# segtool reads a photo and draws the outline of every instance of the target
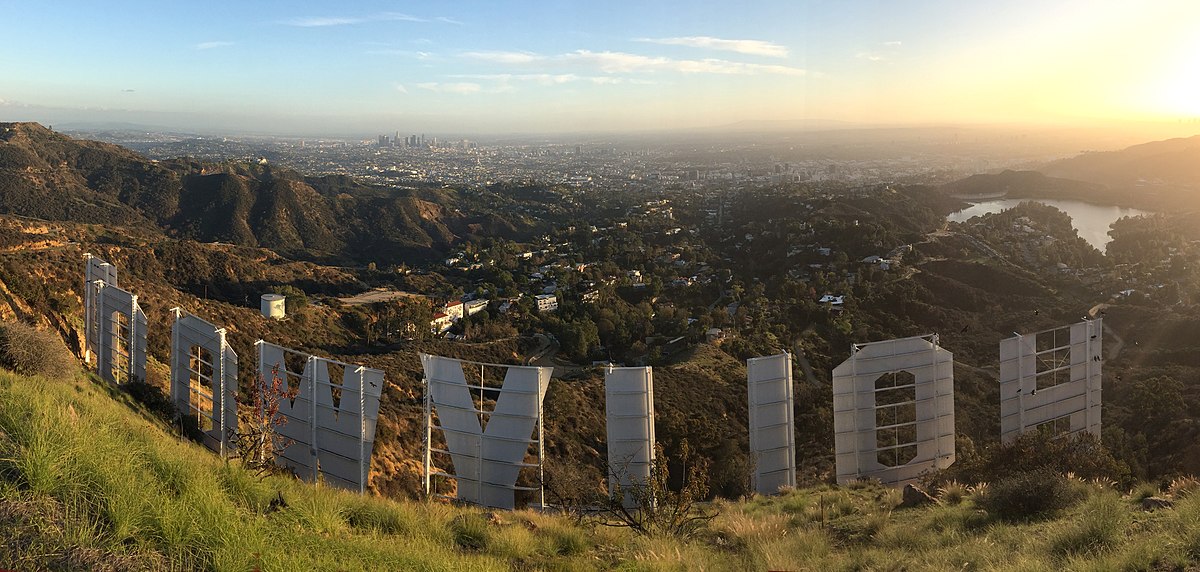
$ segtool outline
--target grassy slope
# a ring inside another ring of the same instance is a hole
[[[975,507],[968,493],[960,504],[897,511],[898,492],[871,485],[815,488],[741,503],[718,503],[722,513],[703,537],[687,542],[666,538],[636,538],[621,529],[578,526],[568,519],[527,512],[504,513],[491,523],[481,511],[431,503],[385,501],[279,478],[259,479],[170,434],[128,400],[91,381],[51,381],[0,373],[0,567],[20,569],[218,569],[222,570],[363,569],[477,570],[494,569],[779,569],[802,570],[996,569],[1029,570],[1080,569],[1184,569],[1200,555],[1200,494],[1180,501],[1174,509],[1143,513],[1131,499],[1090,484],[1075,483],[1088,498],[1056,520],[1022,524],[1001,523]],[[281,493],[287,506],[274,510],[270,502]]]
[[[108,562],[126,563],[128,569],[165,568],[241,570],[364,569],[481,570],[506,568],[510,556],[534,562],[547,556],[582,549],[589,541],[578,529],[539,515],[521,515],[538,526],[536,534],[525,527],[507,527],[503,534],[489,531],[481,513],[438,504],[394,503],[281,478],[259,479],[235,466],[224,464],[198,445],[179,441],[147,417],[130,412],[131,404],[113,401],[105,387],[88,381],[56,382],[0,374],[0,541],[0,567],[27,569],[44,566],[93,568]],[[475,536],[483,537],[487,550],[466,550],[459,547]],[[281,492],[287,508],[272,511],[270,504]]]

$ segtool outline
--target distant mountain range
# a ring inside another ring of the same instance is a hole
[[[1046,175],[1095,183],[1112,187],[1132,187],[1152,185],[1163,185],[1200,188],[1200,135],[1187,138],[1178,138],[1132,146],[1120,151],[1086,153],[1075,157],[1050,163],[1038,170]]]
[[[1007,171],[997,174],[978,174],[941,186],[943,191],[960,197],[1069,198],[1152,209],[1200,208],[1200,196],[1195,195],[1200,186],[1200,135],[1141,144],[1117,151],[1084,153],[1074,157],[1051,162],[1034,171]]]
[[[516,237],[533,225],[527,221],[514,221],[483,209],[472,209],[473,202],[456,189],[400,189],[369,186],[342,176],[307,177],[290,170],[264,164],[212,164],[182,159],[154,162],[117,145],[73,139],[34,123],[0,123],[0,213],[85,223],[153,226],[177,237],[263,247],[302,259],[393,262],[427,260],[438,256],[467,234]]]
[[[528,237],[541,223],[500,205],[526,200],[531,206],[554,205],[552,198],[523,199],[516,193],[436,188],[395,188],[367,185],[345,176],[310,177],[269,164],[210,163],[184,159],[152,161],[117,145],[71,138],[34,123],[0,123],[0,213],[79,223],[133,225],[158,229],[172,237],[268,248],[295,258],[329,262],[377,263],[420,262],[437,259],[469,235],[518,238]],[[942,186],[944,192],[958,196],[1028,198],[1070,198],[1157,210],[1200,207],[1200,136],[1147,143],[1112,152],[1091,152],[1045,165],[1036,171],[1006,171],[998,174],[976,175]]]
[[[978,197],[1006,196],[1015,198],[1052,196],[1083,196],[1103,192],[1105,187],[1097,184],[1049,176],[1037,171],[1018,171],[1006,170],[998,174],[978,174],[944,185],[941,189],[956,196],[969,198]]]

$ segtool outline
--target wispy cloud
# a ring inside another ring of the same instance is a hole
[[[673,45],[734,52],[751,55],[774,57],[787,57],[788,53],[787,47],[775,43],[759,40],[737,39],[725,39],[706,36],[688,36],[686,37],[651,38],[640,38],[635,41],[665,45]]]
[[[780,65],[755,64],[708,58],[699,60],[682,60],[610,51],[596,52],[585,50],[578,50],[560,57],[567,62],[575,62],[595,67],[607,73],[624,73],[665,71],[692,74],[701,73],[735,75],[772,74],[801,76],[807,73],[803,69]]]
[[[445,93],[461,95],[466,95],[481,92],[483,87],[478,83],[466,82],[453,82],[447,83],[431,82],[417,83],[416,87],[438,93]]]
[[[475,51],[462,53],[463,57],[503,64],[528,64],[545,60],[545,58],[536,54],[527,52],[505,51]]]
[[[492,51],[486,52],[467,52],[460,55],[466,58],[508,65],[574,67],[596,70],[607,74],[670,72],[689,74],[751,75],[766,74],[801,76],[806,75],[806,70],[784,65],[747,63],[712,58],[700,59],[679,59],[609,51],[594,52],[589,50],[577,50],[569,53],[548,56],[525,52]]]
[[[580,82],[590,83],[597,85],[612,85],[624,83],[635,83],[624,78],[612,76],[583,76],[572,73],[553,74],[545,73],[511,74],[503,73],[496,74],[455,74],[447,76],[451,78],[495,82],[501,85],[506,85],[512,83],[531,83],[543,86],[563,85]],[[653,83],[651,82],[636,82],[640,83]]]
[[[208,41],[195,44],[194,48],[198,50],[206,50],[224,47],[232,46],[236,44],[231,41]]]
[[[403,13],[393,12],[385,12],[367,16],[337,16],[303,17],[292,18],[280,21],[280,24],[297,27],[322,27],[352,25],[370,22],[393,21],[420,22],[429,22],[430,20]]]
[[[393,86],[394,90],[398,92],[398,93],[407,94],[408,92],[407,88],[403,84],[399,83],[394,83]]]
[[[463,26],[461,25],[465,25],[464,22],[448,17],[442,16],[438,16],[440,17],[435,18],[436,21],[449,24]]]
[[[504,82],[520,81],[525,82],[532,82],[544,85],[551,85],[569,83],[581,80],[581,77],[574,74],[550,74],[541,73],[537,74],[455,74],[447,77],[459,79],[471,79]]]
[[[360,23],[366,21],[362,18],[344,17],[300,17],[281,21],[280,23],[285,25],[299,27],[320,27],[346,25]]]
[[[435,55],[430,52],[415,50],[409,50],[390,48],[375,49],[367,50],[364,53],[368,55],[374,55],[393,56],[406,57],[424,61],[435,59]]]
[[[878,44],[884,48],[881,50],[868,50],[858,52],[855,57],[873,62],[887,61],[890,55],[896,54],[902,45],[902,41],[886,41]]]

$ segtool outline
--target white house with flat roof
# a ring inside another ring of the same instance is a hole
[[[553,294],[542,294],[535,297],[537,306],[537,310],[539,313],[557,310],[558,306],[557,296]]]

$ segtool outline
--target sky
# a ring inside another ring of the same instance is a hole
[[[5,37],[0,47],[0,121],[123,122],[205,132],[235,131],[268,134],[484,133],[631,132],[709,128],[747,122],[888,125],[1177,121],[1200,117],[1200,2],[1193,0],[1009,0],[997,2],[889,0],[631,1],[282,2],[0,1]]]

